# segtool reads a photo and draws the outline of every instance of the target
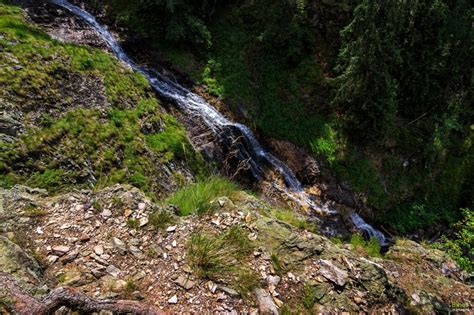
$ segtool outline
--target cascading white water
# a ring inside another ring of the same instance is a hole
[[[183,112],[200,117],[210,129],[217,133],[225,128],[234,128],[240,131],[252,151],[251,157],[254,160],[249,163],[253,175],[265,173],[262,164],[264,163],[271,166],[273,170],[283,178],[287,186],[286,188],[276,184],[272,185],[282,193],[305,208],[321,213],[332,214],[336,211],[323,208],[317,205],[304,190],[302,185],[289,167],[270,153],[265,150],[259,143],[252,131],[247,126],[237,123],[232,122],[214,108],[201,97],[173,81],[160,74],[140,66],[130,59],[109,31],[103,26],[88,12],[64,0],[51,0],[49,1],[66,9],[86,22],[97,32],[107,45],[120,60],[129,66],[134,70],[144,75],[148,80],[153,88],[162,96],[173,100]],[[350,217],[354,225],[359,229],[365,231],[371,236],[376,236],[382,245],[387,245],[388,241],[382,232],[377,230],[367,223],[358,215],[358,214],[354,213]]]

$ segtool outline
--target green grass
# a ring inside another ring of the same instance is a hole
[[[186,258],[189,265],[197,277],[209,279],[214,281],[227,283],[236,289],[244,297],[249,295],[252,289],[258,285],[258,277],[248,268],[243,264],[250,254],[252,253],[253,247],[242,228],[238,226],[233,226],[221,234],[215,235],[202,232],[193,233],[187,244]]]
[[[137,230],[140,228],[140,223],[139,219],[133,218],[128,218],[126,222],[126,224],[129,228]]]
[[[123,66],[109,54],[94,48],[63,43],[52,39],[46,34],[25,22],[23,11],[15,6],[0,5],[0,26],[1,32],[0,45],[3,50],[0,54],[0,97],[23,112],[25,119],[37,113],[39,118],[14,144],[0,143],[0,185],[7,188],[19,183],[45,188],[54,193],[74,187],[83,187],[99,189],[117,183],[130,183],[155,197],[163,193],[159,176],[162,171],[160,164],[172,163],[193,170],[198,177],[207,171],[202,157],[194,151],[186,136],[185,129],[171,116],[163,112],[148,83],[144,77]],[[68,82],[88,79],[94,80],[93,92],[100,96],[103,89],[106,100],[101,109],[87,108],[92,104],[78,104],[72,101],[81,102],[82,95],[75,93],[74,87],[67,87]],[[144,133],[141,128],[145,121],[157,127]],[[92,173],[86,173],[84,165],[88,166]]]
[[[53,100],[60,103],[68,100],[62,99],[61,86],[58,81],[65,71],[71,74],[81,73],[100,77],[103,81],[108,99],[114,106],[131,106],[150,93],[149,84],[143,76],[119,65],[118,61],[110,55],[94,48],[63,43],[53,40],[46,34],[25,22],[22,9],[12,6],[0,5],[0,28],[4,37],[0,41],[0,45],[4,48],[4,52],[0,55],[0,60],[3,65],[0,69],[0,85],[4,89],[3,94],[17,99],[28,100],[32,94],[36,96],[32,101],[34,105],[46,105]],[[15,65],[21,66],[19,70],[13,69]],[[15,57],[10,59],[9,54]]]
[[[351,245],[352,245],[354,249],[363,251],[364,252],[368,255],[372,257],[381,257],[381,251],[380,253],[381,248],[380,244],[376,237],[372,237],[368,240],[370,241],[365,241],[361,234],[354,234],[351,238]]]
[[[149,221],[150,225],[154,227],[156,229],[164,229],[175,222],[175,219],[172,214],[167,211],[163,210],[157,210],[153,212],[152,212],[149,217]]]
[[[317,301],[316,293],[316,289],[312,286],[308,285],[305,285],[303,291],[304,291],[304,295],[302,301],[303,304],[306,309],[309,310],[313,309],[314,306]]]
[[[175,205],[179,208],[180,214],[184,216],[195,213],[203,214],[210,210],[210,202],[215,198],[225,196],[231,197],[238,189],[237,185],[226,179],[219,177],[209,177],[211,178],[204,179],[181,189],[174,193],[164,201],[167,203]]]
[[[289,209],[278,208],[274,208],[269,212],[279,220],[289,224],[299,229],[309,231],[315,233],[317,232],[316,226],[310,222],[309,222],[307,218],[297,213],[293,210]]]

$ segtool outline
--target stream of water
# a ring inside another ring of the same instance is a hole
[[[93,15],[78,7],[64,0],[51,0],[51,2],[66,9],[83,20],[95,30],[118,58],[134,70],[144,75],[148,80],[153,88],[162,96],[172,100],[185,113],[201,118],[214,133],[219,134],[224,128],[233,128],[238,130],[245,139],[250,152],[246,155],[250,155],[249,166],[252,173],[258,179],[262,179],[262,174],[266,174],[264,168],[268,166],[285,181],[286,186],[276,184],[272,185],[283,194],[304,208],[322,214],[331,214],[336,212],[318,205],[304,189],[302,185],[293,172],[288,166],[262,147],[250,128],[242,124],[233,122],[229,120],[201,97],[159,73],[138,65],[128,56],[106,27],[100,24]],[[367,223],[356,213],[352,213],[350,216],[353,223],[359,230],[364,231],[370,236],[375,236],[383,246],[389,243],[384,234]]]

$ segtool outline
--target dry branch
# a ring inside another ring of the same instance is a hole
[[[19,314],[29,315],[30,314],[45,315],[53,313],[56,310],[64,306],[76,311],[87,313],[99,312],[103,310],[111,312],[115,314],[133,314],[154,315],[163,314],[163,312],[153,306],[136,301],[122,300],[98,300],[91,298],[80,292],[72,288],[66,287],[60,287],[53,290],[47,295],[40,299],[37,299],[33,297],[20,287],[16,280],[10,275],[0,271],[0,287],[5,288],[7,293],[14,301],[12,306],[14,311]]]

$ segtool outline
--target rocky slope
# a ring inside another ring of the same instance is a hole
[[[88,28],[59,11],[55,18],[65,21],[75,29],[53,27],[48,23],[49,11],[35,10],[35,18],[49,34],[62,41],[53,40],[35,27],[21,9],[0,4],[0,138],[1,142],[0,163],[0,240],[0,313],[43,314],[101,313],[222,313],[281,314],[361,312],[375,313],[386,312],[445,313],[472,309],[473,291],[466,283],[467,276],[442,252],[407,240],[399,240],[385,253],[370,258],[366,249],[323,237],[307,218],[289,210],[280,209],[242,191],[225,194],[204,203],[202,215],[177,216],[182,213],[176,205],[161,201],[163,197],[208,173],[199,153],[191,146],[185,130],[162,105],[142,78],[133,73],[104,51],[74,44],[83,44],[103,48],[95,36]]]
[[[97,192],[79,191],[57,196],[48,196],[45,191],[19,186],[2,191],[1,234],[1,270],[14,276],[20,285],[31,294],[38,297],[57,287],[71,287],[95,299],[134,299],[172,313],[189,312],[258,313],[368,312],[372,313],[413,311],[421,313],[447,312],[457,304],[469,309],[474,296],[471,289],[461,282],[462,274],[443,252],[426,248],[414,242],[400,240],[381,258],[372,258],[348,245],[334,243],[326,238],[283,221],[276,219],[269,205],[243,192],[236,193],[230,198],[223,196],[210,202],[214,213],[202,216],[175,217],[173,208],[155,204],[140,191],[130,186],[116,185]],[[4,312],[16,310],[10,291],[3,289],[0,301]],[[243,255],[235,255],[239,249]]]

